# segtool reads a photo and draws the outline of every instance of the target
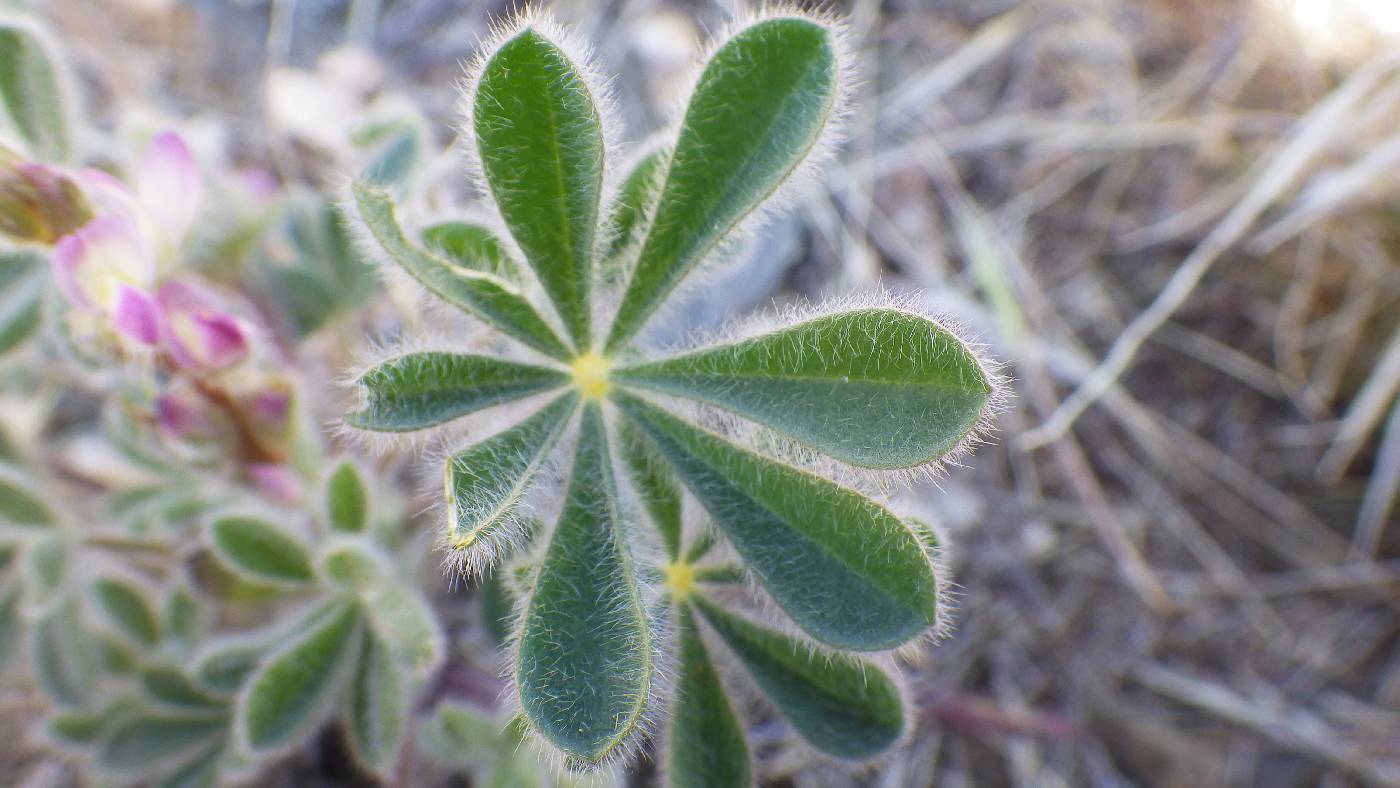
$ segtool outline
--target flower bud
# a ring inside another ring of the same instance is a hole
[[[19,241],[49,244],[81,227],[92,218],[92,211],[79,186],[59,170],[40,163],[25,161],[0,148],[0,233]]]

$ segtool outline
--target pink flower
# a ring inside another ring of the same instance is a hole
[[[140,238],[139,232],[126,218],[105,214],[94,219],[75,232],[61,238],[56,245],[53,257],[55,283],[62,294],[74,307],[107,316],[118,333],[143,344],[155,344],[159,335],[159,311],[148,293],[155,280],[155,266]]]
[[[163,318],[161,322],[161,343],[179,366],[189,369],[213,371],[228,368],[244,360],[249,354],[249,329],[244,322],[227,311],[222,301],[212,292],[188,282],[173,281],[165,284],[157,291],[156,300]]]
[[[202,191],[199,169],[186,143],[172,131],[157,134],[144,151],[135,174],[135,191],[108,173],[91,169],[76,173],[71,181],[81,188],[82,207],[96,217],[57,239],[53,260],[55,281],[61,293],[74,307],[106,318],[114,332],[144,345],[164,342],[180,365],[205,369],[221,369],[241,361],[247,354],[246,330],[235,318],[225,313],[216,299],[186,286],[175,286],[152,297],[164,263],[169,264],[195,217]]]

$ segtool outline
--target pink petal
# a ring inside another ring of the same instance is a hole
[[[118,333],[136,342],[147,345],[156,345],[161,335],[160,312],[155,300],[145,293],[124,284],[118,286],[118,293],[111,317],[113,326]]]
[[[276,199],[281,187],[277,179],[269,170],[253,167],[238,170],[235,174],[236,181],[248,197],[256,203],[264,203]]]
[[[300,480],[293,471],[284,465],[269,463],[261,463],[247,465],[247,472],[250,479],[263,495],[280,503],[295,504],[299,501],[301,493]]]
[[[126,220],[135,226],[140,226],[143,218],[141,210],[135,196],[123,182],[105,171],[89,168],[77,172],[73,177],[82,189],[93,207],[94,212],[99,215],[114,215]]]
[[[166,131],[154,136],[144,151],[136,176],[136,191],[140,202],[152,219],[162,237],[162,241],[170,246],[178,246],[190,228],[196,215],[202,191],[199,169],[189,148],[178,134]]]
[[[249,352],[249,333],[245,323],[225,310],[217,295],[192,284],[178,281],[165,284],[157,293],[157,299],[164,316],[162,341],[176,363],[188,369],[218,370],[233,366],[246,358]]]
[[[61,292],[70,303],[90,311],[110,311],[115,308],[120,284],[143,288],[150,285],[154,277],[155,267],[136,229],[124,219],[114,216],[99,216],[71,234],[58,240],[53,258],[55,281]]]
[[[86,253],[86,246],[81,234],[75,233],[59,239],[55,247],[52,259],[54,281],[59,291],[70,304],[89,311],[95,311],[99,308],[96,303],[92,302],[79,284],[83,264],[91,260]]]
[[[160,395],[155,402],[155,413],[157,425],[160,431],[169,438],[179,440],[186,440],[208,433],[210,426],[208,418],[190,401],[173,393],[167,392]]]

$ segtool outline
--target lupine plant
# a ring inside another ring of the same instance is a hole
[[[363,402],[344,419],[352,430],[393,435],[445,429],[443,543],[454,571],[504,573],[519,598],[511,615],[508,675],[523,727],[573,767],[586,768],[625,757],[654,733],[670,784],[691,786],[748,785],[755,779],[744,731],[754,685],[807,743],[837,759],[866,760],[888,748],[908,729],[909,709],[888,654],[938,629],[943,616],[937,541],[929,527],[895,513],[862,491],[879,475],[932,466],[973,443],[998,401],[998,379],[976,350],[941,322],[885,298],[782,315],[763,327],[663,351],[655,337],[678,290],[703,286],[703,276],[829,151],[851,78],[838,24],[787,11],[749,20],[721,38],[699,73],[677,126],[627,168],[619,167],[606,90],[567,33],[540,15],[527,15],[499,31],[467,75],[463,129],[490,220],[431,224],[415,234],[402,227],[392,197],[373,183],[355,182],[350,202],[368,242],[437,299],[469,315],[485,330],[460,332],[459,344],[389,350],[354,376]]]

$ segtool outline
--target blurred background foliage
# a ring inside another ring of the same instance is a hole
[[[695,300],[677,332],[713,327],[746,310],[880,286],[913,293],[962,323],[1010,364],[1017,396],[995,445],[942,481],[898,493],[904,504],[944,528],[959,607],[952,636],[908,661],[921,725],[894,756],[858,773],[831,769],[768,717],[749,730],[765,779],[776,785],[1400,785],[1400,70],[1400,19],[1387,0],[856,0],[844,3],[862,76],[840,164],[742,252],[752,260]],[[44,18],[75,71],[78,150],[120,152],[155,129],[176,126],[204,161],[259,181],[199,229],[198,269],[213,281],[254,281],[252,299],[285,348],[298,348],[310,434],[346,411],[346,392],[333,384],[366,343],[424,318],[383,291],[341,226],[335,204],[350,173],[362,172],[395,189],[415,216],[451,218],[471,196],[454,138],[460,66],[507,4],[440,0],[50,0],[6,3]],[[429,518],[407,516],[400,548],[442,620],[446,659],[419,691],[425,719],[406,758],[385,774],[397,784],[522,784],[546,778],[493,712],[498,699],[492,614],[482,614],[479,591],[439,578],[423,537]],[[708,31],[720,29],[737,7],[726,3],[555,2],[552,10],[594,42],[634,142],[668,120]],[[12,374],[0,386],[0,454],[25,454],[37,438],[62,484],[89,478],[93,459],[64,440],[64,425],[91,418],[92,397]],[[41,696],[23,666],[0,690],[0,783],[61,786],[79,780],[73,761],[34,730]],[[353,784],[372,779],[350,764],[347,732],[332,725],[257,779],[270,785]],[[13,253],[0,260],[0,311],[24,332],[34,261]],[[418,491],[412,450],[381,459],[372,474],[398,489]],[[15,598],[0,595],[0,616],[12,615]]]

